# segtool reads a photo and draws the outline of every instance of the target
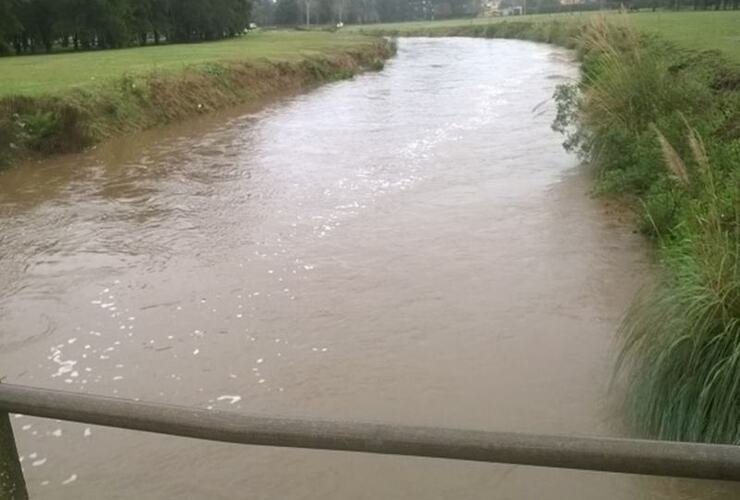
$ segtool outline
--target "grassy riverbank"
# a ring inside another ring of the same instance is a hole
[[[623,344],[618,373],[626,379],[625,413],[632,428],[641,435],[669,439],[740,443],[740,214],[740,12],[713,13],[669,13],[596,16],[529,16],[517,19],[375,26],[363,29],[387,34],[519,38],[558,44],[576,49],[582,62],[581,82],[558,89],[558,118],[553,126],[566,135],[566,143],[598,172],[596,190],[604,195],[621,197],[633,205],[642,231],[656,243],[659,268],[656,282],[637,296],[622,325]]]
[[[43,154],[76,151],[118,133],[139,130],[242,102],[261,99],[339,78],[345,78],[365,69],[377,69],[392,52],[392,46],[385,41],[357,34],[337,34],[325,32],[282,31],[256,33],[240,38],[221,42],[136,48],[110,51],[21,57],[0,58],[0,160],[35,153]]]
[[[598,172],[597,191],[628,200],[636,210],[642,231],[655,241],[660,266],[656,283],[637,297],[623,324],[624,345],[620,364],[628,384],[625,411],[632,426],[641,435],[673,439],[740,443],[740,178],[740,32],[740,12],[711,13],[654,13],[602,16],[587,15],[529,16],[513,19],[413,23],[353,28],[379,34],[517,38],[553,43],[576,49],[583,63],[580,83],[559,89],[556,128],[566,134],[567,146],[578,152]],[[20,151],[72,151],[119,132],[144,128],[240,101],[259,98],[348,75],[377,63],[389,54],[389,46],[379,40],[344,34],[295,32],[260,35],[288,38],[296,44],[281,54],[259,52],[251,39],[190,46],[177,46],[61,56],[0,60],[0,155]],[[12,64],[48,65],[35,86],[24,88],[27,71]],[[93,57],[113,58],[98,80]],[[54,67],[58,57],[69,57],[72,70],[65,74]],[[155,67],[147,54],[162,54]],[[130,57],[141,64],[121,62]]]
[[[635,13],[627,15],[634,27],[639,29],[644,33],[654,34],[683,48],[695,50],[713,50],[720,51],[728,58],[740,64],[740,11],[702,12],[682,12],[660,11]],[[485,33],[488,26],[497,24],[512,25],[530,25],[530,36],[539,38],[540,33],[547,31],[547,25],[553,23],[560,26],[582,26],[592,20],[604,16],[600,13],[584,12],[585,13],[533,15],[520,17],[463,19],[428,22],[416,22],[354,26],[348,29],[362,32],[390,34],[402,36],[451,36],[463,33]],[[625,15],[614,12],[606,14],[607,18],[618,19]],[[578,30],[567,29],[574,36],[578,34]],[[489,28],[490,33],[494,33],[497,28]],[[507,28],[498,28],[502,33],[506,32]]]
[[[740,70],[720,53],[690,51],[658,38],[644,36],[639,30],[621,20],[589,23],[578,40],[583,62],[581,85],[563,88],[559,93],[560,126],[569,136],[568,144],[598,168],[600,191],[630,198],[640,218],[642,231],[656,241],[660,263],[657,282],[637,296],[622,325],[623,346],[620,367],[628,382],[625,410],[631,426],[643,435],[668,439],[740,443],[740,241]]]

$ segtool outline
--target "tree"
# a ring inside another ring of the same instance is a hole
[[[47,52],[51,51],[55,36],[54,27],[56,17],[55,12],[56,2],[53,0],[28,0],[18,3],[17,18],[23,27],[23,29],[19,36],[23,38],[20,45],[35,52],[42,46]]]
[[[330,24],[335,22],[335,9],[334,0],[317,0],[317,13],[318,23],[323,24]]]
[[[295,25],[299,23],[300,9],[299,10],[298,0],[278,0],[275,9],[275,23],[278,25]]]
[[[255,22],[260,26],[266,26],[276,24],[275,17],[276,5],[273,0],[257,0],[254,5],[253,10],[253,17]]]
[[[0,0],[0,56],[9,53],[16,37],[22,29],[22,25],[16,16],[18,9],[16,0]]]
[[[239,34],[249,25],[251,10],[251,0],[0,0],[0,53],[7,52],[10,44],[14,45],[17,52],[33,52],[43,49],[50,52],[55,46],[66,48],[83,49],[124,47],[136,44],[145,45],[152,39],[157,43],[163,40],[185,42],[225,38]]]
[[[316,16],[316,0],[301,0],[300,4],[301,8],[301,16],[307,26],[310,26],[312,18]]]
[[[348,8],[348,0],[334,0],[334,10],[336,17],[337,21],[343,23],[346,19],[346,15]]]

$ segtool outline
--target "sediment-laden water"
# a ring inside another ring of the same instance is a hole
[[[566,50],[520,41],[457,39],[401,39],[398,56],[383,70],[272,104],[259,111],[241,110],[112,142],[97,150],[0,173],[0,374],[12,383],[237,411],[494,430],[611,435],[622,434],[608,385],[614,360],[613,337],[619,318],[646,273],[645,250],[631,227],[588,196],[589,182],[549,128],[555,108],[550,99],[556,85],[577,75],[577,67]],[[225,445],[15,416],[13,421],[32,498],[241,499],[550,499],[727,498],[740,490],[720,483],[660,479],[411,458]]]

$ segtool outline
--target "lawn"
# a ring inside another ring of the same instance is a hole
[[[215,61],[248,60],[294,61],[307,56],[334,53],[368,44],[373,39],[354,33],[287,31],[261,31],[236,39],[207,43],[153,46],[115,50],[0,58],[0,96],[54,94],[77,86],[92,85],[118,78],[125,74],[138,74],[152,72],[175,72],[189,65]]]
[[[740,11],[717,11],[683,12],[657,11],[628,14],[625,16],[638,27],[643,30],[656,33],[671,41],[687,48],[708,49],[716,49],[722,51],[730,59],[740,63]],[[471,25],[482,25],[505,21],[528,20],[543,22],[554,19],[566,19],[583,20],[600,13],[577,13],[569,14],[534,15],[521,17],[493,18],[480,18],[472,19],[368,25],[350,28],[350,30],[395,30],[408,34],[433,28],[443,29]],[[611,12],[609,16],[623,15]]]
[[[237,39],[199,44],[167,45],[104,51],[0,58],[0,96],[53,94],[75,87],[95,84],[118,78],[125,74],[138,74],[152,72],[175,72],[189,65],[208,62],[235,60],[257,60],[289,61],[312,55],[329,54],[366,44],[371,40],[360,34],[361,30],[394,30],[407,34],[426,29],[478,25],[513,20],[530,20],[545,22],[554,18],[581,20],[597,14],[535,15],[516,18],[474,19],[353,26],[337,33],[322,31],[260,31]],[[704,49],[717,49],[736,62],[740,62],[740,11],[722,11],[718,12],[644,12],[627,15],[640,29],[658,34],[684,47]]]
[[[700,49],[714,49],[719,50],[736,62],[740,62],[740,11],[713,11],[711,12],[646,12],[630,16],[640,29],[657,33],[664,37],[684,47]]]

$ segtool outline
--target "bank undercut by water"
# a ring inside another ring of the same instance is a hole
[[[234,105],[260,101],[295,92],[326,82],[350,77],[362,71],[382,69],[385,60],[395,52],[395,44],[383,39],[374,39],[358,46],[335,50],[325,54],[300,56],[292,60],[251,59],[242,61],[232,59],[193,64],[177,72],[153,72],[119,77],[98,85],[82,85],[60,92],[36,95],[10,95],[0,98],[0,165],[7,165],[20,158],[61,153],[78,152],[115,135],[143,130]]]
[[[580,82],[560,87],[557,93],[558,115],[553,127],[566,135],[565,147],[577,152],[597,172],[596,192],[623,198],[634,208],[641,231],[656,244],[657,279],[635,298],[621,326],[621,351],[617,368],[618,379],[626,382],[624,407],[629,426],[642,436],[676,440],[740,443],[740,68],[718,51],[694,51],[634,29],[626,16],[583,20],[521,21],[451,27],[418,27],[408,34],[424,36],[473,36],[493,38],[517,38],[552,43],[576,49],[583,68]]]

